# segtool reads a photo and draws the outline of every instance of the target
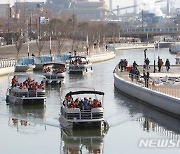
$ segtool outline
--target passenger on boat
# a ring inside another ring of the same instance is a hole
[[[38,86],[39,89],[44,89],[44,82],[42,80],[41,82]]]
[[[79,103],[79,98],[76,98],[74,102],[76,106],[77,107]]]
[[[71,102],[68,107],[71,108],[76,108],[76,106],[74,102]]]
[[[32,86],[31,90],[36,91],[38,87],[37,88],[37,83],[33,83]]]
[[[33,78],[28,77],[26,81],[29,85],[32,84],[34,80],[31,79]]]
[[[78,104],[77,107],[78,108],[81,110],[83,109],[83,100],[80,99]]]
[[[44,73],[50,73],[51,71],[49,67],[45,69],[44,68]]]
[[[83,102],[83,109],[86,110],[90,109],[90,103],[89,105],[88,100],[85,96]]]
[[[88,103],[91,107],[93,103],[93,102],[92,98],[90,97],[88,101]]]
[[[102,107],[101,102],[96,99],[94,99],[93,102],[92,106],[90,107],[95,108]]]
[[[72,104],[70,103],[74,101],[73,100],[72,96],[68,95],[66,95],[65,98],[64,102],[63,100],[63,105],[69,107],[69,105]]]
[[[12,79],[11,85],[12,83],[12,87],[16,87],[18,84],[18,79],[16,77],[15,75]]]
[[[56,74],[61,73],[62,73],[64,72],[60,69],[59,68],[56,72]]]
[[[83,64],[83,63],[81,59],[79,61],[80,66],[81,65]]]
[[[24,83],[21,83],[20,88],[23,89],[27,89],[26,82],[22,82]]]

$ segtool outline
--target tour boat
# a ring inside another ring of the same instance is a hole
[[[12,79],[9,88],[7,89],[6,102],[6,103],[10,105],[10,104],[31,105],[29,104],[38,105],[44,104],[45,100],[46,100],[45,93],[44,76],[25,74],[15,74],[13,78],[12,75],[10,78]]]
[[[90,72],[92,72],[92,63],[89,62],[86,57],[80,56],[73,56],[71,57],[70,57],[69,72],[71,74],[82,74]]]
[[[65,79],[66,72],[65,68],[65,64],[56,62],[51,62],[43,65],[44,69],[43,72],[44,70],[44,76],[46,77],[45,81],[47,82],[45,83],[49,83],[51,84],[56,83],[60,84],[64,83]]]
[[[59,117],[60,124],[63,128],[67,129],[86,128],[88,127],[106,129],[108,128],[108,124],[104,117],[104,112],[103,103],[104,92],[96,91],[92,90],[88,91],[86,90],[84,91],[79,91],[71,92],[67,93],[61,107],[60,112],[60,119]],[[83,99],[81,98],[84,97]],[[99,98],[100,96],[100,100]]]
[[[169,47],[169,51],[172,53],[178,54],[176,53],[180,52],[180,43],[178,42],[171,44]]]

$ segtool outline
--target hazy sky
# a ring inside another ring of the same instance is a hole
[[[140,6],[139,5],[138,10],[143,10],[141,9],[147,10],[158,13],[159,15],[160,9],[160,5],[161,7],[166,5],[166,3],[164,3],[168,0],[164,0],[164,2],[162,3],[155,3],[156,0],[137,0],[138,4],[147,4],[145,5]],[[116,8],[118,4],[120,7],[120,8],[125,6],[129,6],[133,4],[134,2],[134,0],[112,0],[113,2],[113,8]],[[180,0],[170,0],[171,4],[172,5],[176,7],[176,8],[180,8]],[[12,5],[14,1],[17,1],[15,0],[0,0],[1,5],[2,3],[6,3],[10,2],[11,4]],[[35,2],[42,1],[40,2],[45,1],[47,0],[45,0],[16,0],[19,1],[30,1]],[[109,5],[109,0],[105,0],[107,5]],[[129,9],[127,10],[123,10],[128,12],[130,11]],[[90,0],[93,1],[99,1],[97,0]],[[134,9],[130,9],[132,10]]]
[[[113,0],[113,5],[115,9],[115,6],[119,5],[120,6],[125,6],[133,3],[133,0]],[[13,3],[15,0],[0,0],[0,2],[1,4],[6,3],[8,3],[8,1],[11,3]],[[35,1],[33,2],[41,1],[45,1],[43,0],[17,0],[18,1]],[[109,5],[109,0],[105,0],[107,5]]]

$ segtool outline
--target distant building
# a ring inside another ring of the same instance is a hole
[[[177,8],[175,13],[174,22],[175,24],[180,25],[180,8]]]
[[[0,18],[3,19],[1,18],[5,19],[9,18],[8,17],[9,12],[10,14],[10,5],[8,4],[0,4]]]
[[[95,1],[83,0],[75,0],[69,5],[71,6],[67,9],[63,9],[61,12],[62,17],[64,15],[68,16],[69,15],[75,14],[77,18],[88,20],[103,20],[105,18],[106,14],[110,13],[110,12],[104,0]]]

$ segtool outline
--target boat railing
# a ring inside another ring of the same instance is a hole
[[[126,72],[122,72],[116,68],[115,72],[116,72],[118,76],[119,76],[125,80],[133,83],[136,84],[141,87],[147,88],[151,90],[159,92],[179,99],[180,97],[180,90],[179,86],[180,82],[180,78],[175,78],[165,77],[161,79],[159,78],[155,79],[151,78],[152,77],[147,78],[143,76],[130,73]]]
[[[85,66],[80,64],[81,65],[71,65],[68,67],[72,70],[83,69],[85,69]]]
[[[45,95],[44,91],[40,90],[42,91],[37,90],[35,91],[31,90],[27,91],[29,90],[25,90],[21,91],[13,92],[14,94],[14,96],[18,97],[22,97],[26,98],[31,97],[45,97]],[[11,91],[11,90],[12,89],[8,90]]]
[[[103,112],[103,110],[98,110],[94,112],[93,113],[93,109],[89,110],[81,110],[78,108],[69,109],[65,111],[62,107],[61,110],[61,114],[66,118],[72,120],[76,120],[74,119],[81,120],[89,120],[98,119],[102,119],[104,117]],[[72,111],[74,110],[77,112]]]
[[[15,66],[17,62],[15,59],[1,59],[0,62],[0,68],[4,68],[11,67]]]
[[[46,72],[46,75],[45,75],[47,79],[52,80],[52,79],[56,79],[56,80],[64,78],[61,74],[61,77],[60,74],[59,76],[57,72],[57,74],[55,73],[50,74],[52,73],[47,74]],[[64,72],[63,71],[63,73],[64,73]]]

